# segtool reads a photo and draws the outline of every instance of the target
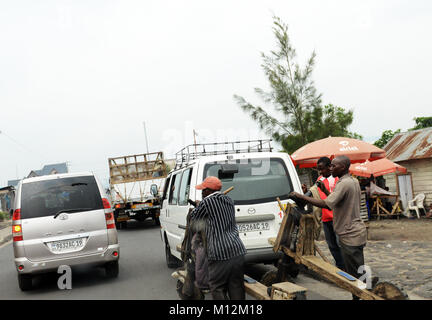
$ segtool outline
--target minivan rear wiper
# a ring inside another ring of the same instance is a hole
[[[85,211],[91,210],[94,208],[77,208],[73,209],[64,209],[59,211],[54,215],[54,219],[55,219],[62,213],[70,213],[74,212]]]

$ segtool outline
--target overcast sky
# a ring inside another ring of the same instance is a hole
[[[385,129],[407,129],[414,126],[413,117],[431,116],[430,77],[432,70],[430,33],[432,29],[432,1],[321,1],[269,1],[235,0],[160,1],[60,0],[46,1],[0,0],[0,132],[0,187],[6,185],[7,180],[21,178],[47,164],[68,161],[70,172],[92,170],[106,183],[108,175],[107,157],[145,153],[146,147],[143,124],[145,120],[150,151],[164,151],[168,158],[185,145],[193,143],[192,129],[198,132],[198,142],[267,138],[234,102],[233,95],[238,94],[255,103],[260,103],[254,92],[254,87],[267,88],[267,83],[262,71],[260,52],[268,52],[276,47],[272,31],[272,15],[280,16],[289,26],[289,33],[302,66],[314,49],[317,55],[313,76],[317,89],[323,96],[323,102],[354,110],[354,121],[350,130],[361,134],[367,142],[374,142]]]

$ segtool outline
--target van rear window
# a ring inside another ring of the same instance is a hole
[[[260,159],[244,159],[240,160],[211,163],[206,164],[204,168],[204,178],[210,176],[217,176],[222,182],[222,191],[227,189],[232,186],[235,188],[227,195],[233,199],[234,203],[239,205],[250,204],[254,204],[275,201],[277,196],[282,200],[287,199],[290,192],[294,191],[292,183],[283,159],[279,158],[262,158]]]
[[[80,177],[76,177],[53,179],[22,184],[21,199],[21,218],[24,219],[49,216],[54,215],[63,210],[71,213],[80,211],[87,211],[103,209],[103,205],[101,197],[95,178],[92,176],[84,176]]]

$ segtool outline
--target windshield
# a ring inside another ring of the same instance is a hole
[[[266,158],[264,159],[249,159],[235,160],[206,164],[204,168],[204,178],[211,176],[217,176],[222,182],[222,191],[234,185],[234,190],[228,194],[234,201],[235,204],[252,204],[266,202],[275,201],[278,196],[281,200],[288,199],[289,194],[293,189],[292,183],[283,159],[277,158]],[[231,166],[224,172],[223,165],[228,163],[236,166]],[[234,173],[235,167],[238,172]]]
[[[81,177],[77,177],[53,179],[22,184],[21,201],[21,218],[24,219],[48,216],[53,216],[61,211],[69,212],[84,211],[103,209],[103,205],[97,184],[93,176],[85,176]]]

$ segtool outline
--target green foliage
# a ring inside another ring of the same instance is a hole
[[[10,218],[9,213],[1,211],[0,212],[0,221],[7,220]]]
[[[382,148],[397,134],[401,132],[401,129],[397,129],[396,131],[389,130],[385,130],[382,134],[380,139],[374,142],[374,145],[380,148]]]
[[[412,120],[414,120],[416,124],[416,126],[410,129],[407,130],[409,131],[416,130],[425,128],[432,127],[432,117],[416,117]]]
[[[238,95],[234,95],[234,98],[243,111],[249,114],[251,118],[257,122],[260,128],[282,145],[286,152],[291,153],[307,143],[330,136],[341,136],[361,138],[361,136],[348,131],[347,127],[353,122],[353,110],[346,111],[342,108],[330,104],[323,107],[321,103],[321,94],[318,94],[312,79],[312,74],[316,55],[314,51],[303,68],[295,62],[296,54],[295,50],[291,44],[288,34],[288,26],[277,17],[273,17],[273,31],[277,41],[277,49],[272,51],[268,54],[261,54],[263,60],[262,67],[270,85],[270,92],[259,88],[254,90],[264,103],[273,107],[275,116],[271,115],[264,106],[253,105]]]

